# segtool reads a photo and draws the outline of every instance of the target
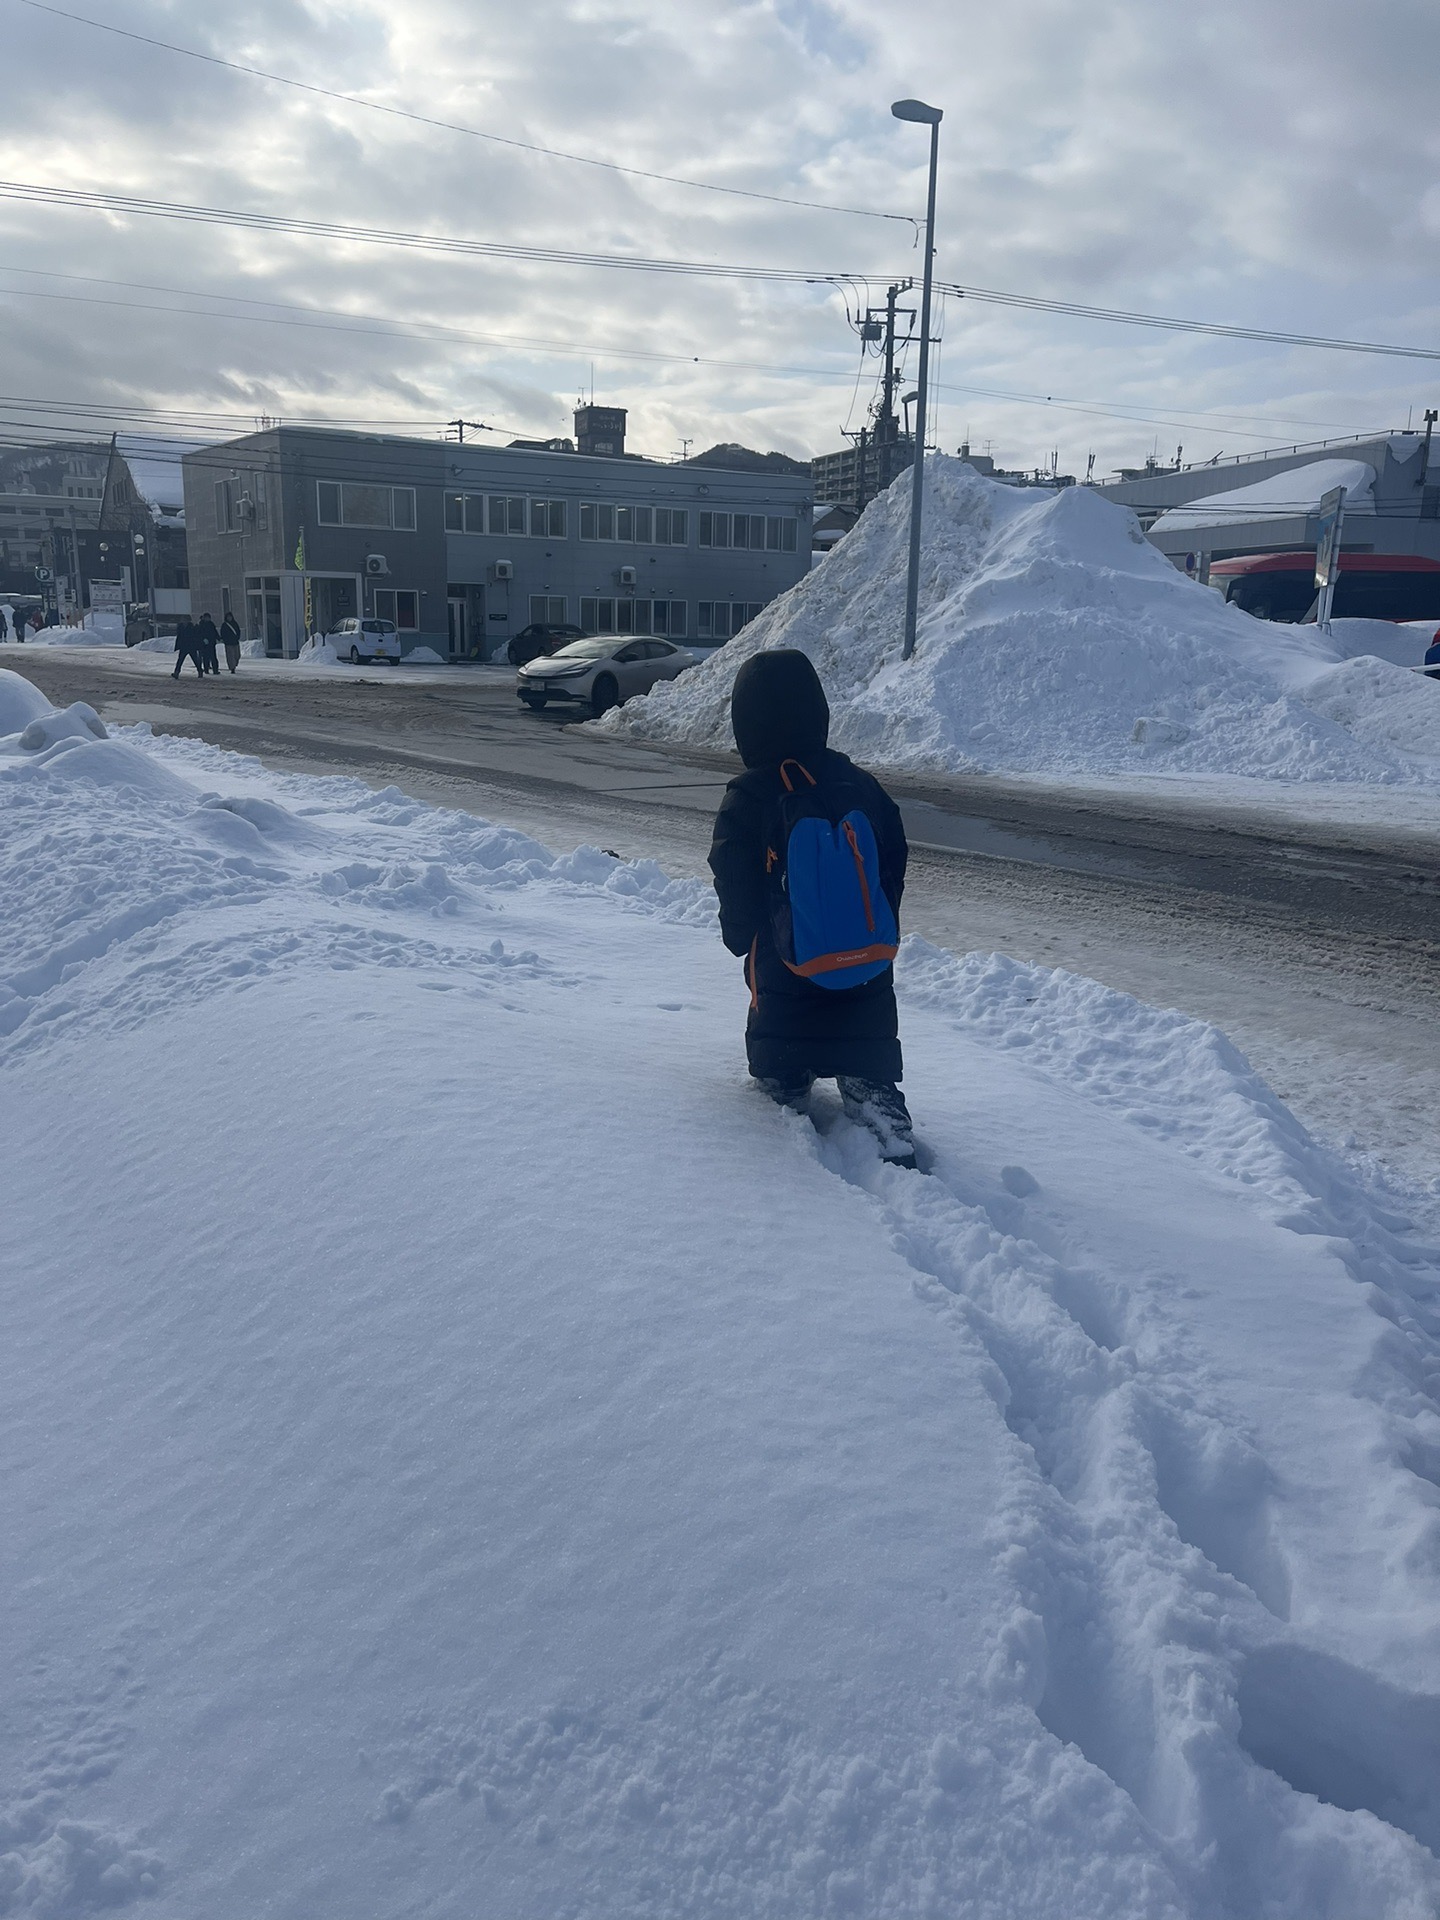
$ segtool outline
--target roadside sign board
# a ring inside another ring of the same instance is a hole
[[[1345,492],[1343,487],[1337,487],[1324,495],[1319,504],[1318,532],[1316,553],[1315,586],[1317,590],[1332,588],[1339,574],[1339,563]]]
[[[91,579],[90,584],[90,603],[92,611],[123,612],[126,600],[124,580],[111,581]]]

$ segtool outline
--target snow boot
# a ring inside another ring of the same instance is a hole
[[[850,1076],[836,1076],[845,1115],[854,1123],[864,1127],[876,1138],[885,1164],[918,1171],[912,1121],[904,1097],[898,1086]]]

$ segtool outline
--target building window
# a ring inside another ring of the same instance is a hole
[[[581,502],[579,531],[581,540],[611,541],[649,545],[686,545],[688,538],[688,511],[598,502]]]
[[[317,485],[317,519],[323,525],[414,531],[416,526],[416,497],[414,488],[396,488],[366,483],[319,481]]]
[[[697,638],[723,641],[740,632],[743,627],[763,611],[763,603],[725,602],[699,601],[697,605]]]
[[[489,496],[488,531],[491,535],[522,536],[526,533],[526,501],[524,497]]]
[[[531,499],[530,504],[530,532],[533,537],[552,539],[565,539],[567,532],[567,503],[563,500]]]
[[[373,595],[374,617],[393,621],[400,632],[417,631],[419,627],[418,591],[412,590],[376,588]]]
[[[580,624],[587,633],[606,635],[662,635],[673,640],[685,637],[687,622],[687,604],[680,600],[652,600],[626,597],[585,597],[580,600]]]
[[[564,624],[566,619],[566,600],[564,596],[530,595],[529,600],[529,619],[531,623],[548,624]]]
[[[481,534],[485,532],[486,499],[485,495],[452,493],[445,496],[445,526],[447,532]]]
[[[699,516],[699,545],[703,547],[792,552],[797,551],[797,519],[792,516],[769,516],[702,512]]]

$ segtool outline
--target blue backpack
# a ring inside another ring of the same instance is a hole
[[[899,946],[896,914],[881,884],[876,834],[857,792],[846,793],[846,783],[837,783],[827,796],[808,769],[794,759],[783,762],[779,770],[785,790],[772,816],[766,851],[766,872],[770,883],[772,929],[778,954],[789,970],[822,989],[841,990],[869,982],[893,962]],[[807,784],[796,786],[791,769]]]

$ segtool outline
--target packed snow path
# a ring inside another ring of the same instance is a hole
[[[74,709],[1,746],[0,1155],[7,1177],[0,1480],[8,1492],[7,1709],[0,1724],[0,1911],[55,1916],[136,1900],[148,1914],[703,1916],[1429,1916],[1440,1896],[1436,1256],[1350,1184],[1216,1032],[1066,974],[910,944],[901,975],[910,1095],[936,1164],[931,1178],[888,1171],[824,1099],[813,1126],[756,1098],[741,1070],[742,990],[703,887],[585,850],[557,859],[523,836],[343,781],[285,777],[199,744],[110,738]]]

